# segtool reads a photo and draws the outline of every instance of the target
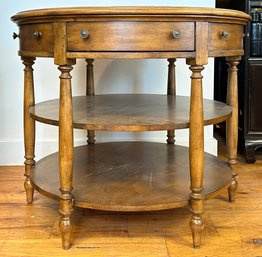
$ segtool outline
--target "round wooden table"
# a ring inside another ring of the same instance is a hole
[[[238,117],[237,66],[243,54],[243,46],[244,26],[250,18],[247,14],[237,11],[209,8],[169,7],[83,7],[34,10],[17,13],[11,18],[19,27],[19,34],[14,33],[14,38],[18,37],[20,42],[19,54],[25,66],[24,73],[24,130],[25,152],[25,187],[28,203],[32,202],[34,189],[47,196],[59,200],[61,217],[60,228],[64,250],[71,246],[71,213],[74,206],[114,211],[143,211],[169,209],[189,204],[192,215],[190,222],[193,238],[193,246],[199,248],[203,226],[202,214],[204,210],[204,200],[213,197],[228,188],[230,202],[234,201],[237,187],[237,172],[234,167],[237,162]],[[93,76],[93,60],[100,58],[163,58],[169,61],[167,95],[95,95]],[[60,99],[35,104],[34,98],[33,65],[36,57],[52,57],[60,72]],[[226,57],[229,67],[227,104],[203,99],[202,92],[202,71],[208,62],[208,57]],[[147,142],[116,142],[95,144],[95,130],[126,131],[146,131],[167,130],[167,144]],[[34,159],[35,137],[35,121],[59,126],[59,152],[50,155],[35,163]],[[212,155],[204,153],[204,125],[213,124],[227,120],[227,164]],[[87,96],[72,97],[70,72],[77,58],[85,58],[87,63]],[[175,58],[185,58],[191,72],[191,97],[176,96],[175,73]],[[183,128],[190,128],[189,148],[175,145],[174,130]],[[73,128],[87,129],[88,134],[88,145],[73,148]]]

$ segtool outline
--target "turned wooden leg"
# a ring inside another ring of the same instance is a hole
[[[68,65],[63,65],[58,67],[61,72],[60,81],[60,96],[59,119],[59,160],[60,182],[60,210],[61,217],[60,226],[60,230],[62,238],[62,244],[64,249],[70,249],[71,240],[71,231],[72,227],[70,218],[72,210],[72,197],[71,190],[72,192],[73,169],[73,125],[72,103],[71,80],[70,71],[72,70],[72,66]]]
[[[176,59],[174,58],[172,59],[168,59],[167,61],[169,62],[168,69],[168,75],[167,90],[167,94],[175,96],[176,94],[176,84],[175,69],[175,65]],[[175,142],[175,131],[173,130],[167,130],[167,140],[166,140],[168,144],[174,144]]]
[[[190,209],[192,216],[190,222],[190,227],[192,232],[193,242],[193,247],[200,247],[201,241],[201,233],[204,226],[202,218],[202,214],[204,210],[204,197],[202,193],[203,189],[203,176],[204,154],[204,134],[203,111],[202,82],[202,78],[201,71],[205,68],[201,65],[191,65],[190,70],[192,71],[191,80],[191,89],[190,112],[190,128],[189,126],[190,134],[189,150],[190,168],[191,187],[190,202]]]
[[[86,59],[86,64],[87,62],[86,69],[87,67],[86,78],[86,95],[93,95],[95,94],[94,87],[94,80],[93,65],[94,59]],[[91,130],[87,130],[87,143],[90,144],[94,144],[95,142],[95,131]]]
[[[231,183],[228,189],[229,201],[231,202],[235,201],[236,193],[238,185],[237,178],[236,178],[238,174],[236,169],[237,159],[237,155],[238,133],[238,79],[237,70],[238,72],[237,66],[239,63],[240,57],[230,57],[226,58],[228,66],[229,66],[228,71],[228,77],[227,100],[227,104],[232,107],[232,116],[227,120],[226,125],[226,134],[227,160],[227,164],[232,168],[232,174]]]
[[[30,178],[31,170],[35,163],[34,159],[35,155],[35,121],[31,117],[29,112],[29,108],[35,104],[34,91],[33,70],[32,66],[34,63],[35,58],[28,58],[22,57],[23,63],[25,65],[24,74],[24,136],[25,160],[24,164],[25,164],[25,174],[26,180],[25,178],[24,186],[26,193],[27,202],[32,204],[34,189]]]

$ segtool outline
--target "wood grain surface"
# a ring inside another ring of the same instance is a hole
[[[54,8],[34,10],[20,12],[15,15],[11,17],[12,20],[19,23],[25,19],[27,19],[27,23],[34,18],[49,18],[49,20],[52,18],[57,18],[58,15],[62,15],[66,17],[78,16],[80,20],[82,14],[82,20],[88,17],[101,16],[110,16],[114,18],[113,16],[124,16],[122,15],[131,16],[148,16],[153,15],[170,16],[174,15],[179,16],[179,15],[184,16],[188,18],[193,14],[196,18],[209,19],[207,18],[219,19],[221,16],[222,20],[228,17],[233,23],[234,19],[243,21],[250,20],[250,16],[246,13],[234,10],[223,9],[215,8],[210,8],[182,7],[155,6],[135,6],[123,7],[116,6],[112,7],[84,7]]]
[[[74,150],[74,170],[73,189],[72,193],[75,205],[82,207],[106,210],[119,211],[143,211],[167,209],[187,205],[190,191],[189,158],[188,148],[180,146],[169,145],[160,143],[140,142],[117,142],[113,143],[103,143],[92,145],[77,147]],[[58,154],[55,153],[39,161],[35,166],[31,177],[34,184],[41,193],[53,198],[58,199],[59,193],[59,183]],[[204,194],[208,198],[213,196],[219,194],[221,189],[227,189],[231,176],[231,170],[225,163],[214,156],[206,153],[205,156],[205,163]]]
[[[68,40],[68,51],[106,51],[119,51],[117,52],[126,51],[194,51],[194,45],[194,26],[193,22],[146,22],[117,22],[112,22],[68,22],[67,26]],[[85,30],[89,32],[88,38],[83,39],[79,36],[80,30]],[[172,34],[173,30],[180,30],[181,34],[180,38],[174,38]]]
[[[83,128],[91,130],[103,130],[126,131],[140,131],[167,130],[185,128],[189,128],[189,118],[190,98],[183,96],[149,95],[119,95],[107,95],[85,96],[73,97],[73,126],[76,128]],[[31,115],[38,121],[54,125],[58,125],[58,112],[59,100],[49,100],[51,101],[42,102],[31,108]],[[204,124],[207,125],[221,122],[231,116],[231,108],[223,103],[217,102],[210,100],[204,100]]]

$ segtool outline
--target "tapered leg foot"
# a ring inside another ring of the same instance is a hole
[[[70,216],[66,215],[64,216],[62,216],[60,222],[59,226],[61,234],[62,242],[62,246],[64,250],[66,250],[70,248],[71,244],[71,235],[72,227],[70,219]]]
[[[26,193],[26,198],[28,203],[32,203],[33,202],[34,188],[31,183],[30,178],[26,178],[25,183],[24,181],[24,186]]]
[[[34,89],[33,68],[32,68],[35,59],[33,58],[22,57],[25,67],[24,72],[24,134],[25,160],[24,165],[25,163],[25,170],[24,174],[26,178],[24,183],[24,187],[26,192],[26,198],[28,203],[32,203],[33,199],[34,189],[30,179],[31,172],[33,167],[35,163],[34,159],[35,155],[34,156],[35,148],[35,121],[30,115],[30,110],[29,112],[30,107],[35,105]]]
[[[204,227],[203,221],[201,216],[195,215],[193,214],[190,221],[190,228],[192,233],[193,243],[193,247],[196,248],[200,248],[201,244],[201,237],[202,231]]]
[[[237,183],[236,177],[232,177],[230,185],[228,188],[228,192],[229,202],[234,202],[236,199],[236,194],[238,186],[238,181]]]
[[[74,154],[73,149],[74,145],[73,128],[73,120],[72,101],[71,78],[70,72],[72,69],[72,65],[63,65],[58,67],[61,72],[60,79],[60,94],[59,117],[59,164],[60,186],[60,207],[59,211],[61,215],[61,219],[59,224],[62,240],[62,245],[63,249],[69,249],[71,244],[71,233],[72,227],[70,218],[72,211],[72,194],[71,194],[73,187],[72,188],[73,180],[73,166]]]
[[[234,202],[236,199],[236,195],[238,187],[238,183],[237,178],[238,174],[236,164],[237,166],[237,160],[236,158],[232,159],[233,158],[228,157],[227,163],[229,167],[230,167],[232,171],[232,175],[230,184],[228,188],[228,192],[229,202]]]
[[[237,66],[241,58],[236,56],[237,57],[228,57],[226,58],[228,66],[228,75],[227,98],[227,103],[232,109],[232,113],[231,117],[227,120],[226,133],[227,159],[228,157],[227,163],[231,169],[232,173],[231,182],[228,189],[229,201],[234,202],[236,198],[236,193],[238,185],[236,178],[238,174],[237,171],[237,154],[238,132],[238,114],[239,116],[238,109],[238,76],[237,72],[238,72]]]
[[[193,242],[193,247],[199,248],[201,244],[201,233],[203,229],[204,225],[202,219],[202,214],[204,211],[204,202],[205,198],[202,193],[204,188],[203,185],[204,156],[204,134],[203,105],[202,82],[202,76],[201,72],[205,67],[198,65],[189,61],[191,63],[190,70],[192,71],[191,80],[191,88],[190,111],[190,119],[189,140],[190,138],[189,147],[190,177],[191,186],[190,187],[191,191],[190,196],[190,209],[192,216],[189,224],[192,232]]]

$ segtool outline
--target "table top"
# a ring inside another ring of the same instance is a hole
[[[113,7],[79,7],[57,8],[49,8],[45,9],[31,10],[20,12],[10,18],[17,23],[21,23],[27,19],[37,18],[62,16],[67,17],[87,15],[87,16],[98,15],[96,16],[112,15],[116,16],[127,15],[139,15],[144,16],[151,15],[182,16],[187,16],[194,15],[195,18],[200,17],[218,18],[220,17],[227,18],[236,19],[244,21],[250,20],[250,16],[243,12],[234,10],[214,8],[200,7],[202,8],[192,7],[182,7],[160,6],[129,6],[125,7],[121,6],[115,6]]]
[[[247,14],[239,11],[213,8],[177,7],[149,7],[86,7],[56,8],[33,10],[21,12],[10,18],[19,26],[20,49],[19,55],[23,57],[53,57],[55,64],[62,65],[69,63],[77,58],[103,59],[108,58],[180,58],[195,59],[197,64],[203,65],[208,63],[208,57],[229,56],[240,56],[244,54],[243,45],[244,26],[251,17]]]

